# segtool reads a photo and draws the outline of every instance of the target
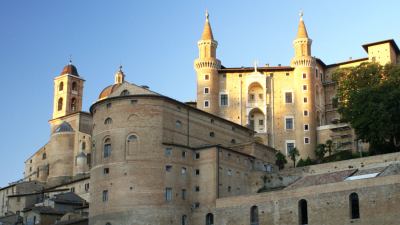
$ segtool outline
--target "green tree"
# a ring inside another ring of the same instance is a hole
[[[293,162],[293,166],[296,167],[296,157],[300,155],[298,150],[297,148],[293,148],[289,150],[289,157]]]
[[[279,151],[278,151],[275,156],[276,156],[276,159],[275,164],[278,166],[279,170],[284,169],[285,164],[287,163],[286,156]]]
[[[329,139],[329,140],[326,141],[325,146],[327,150],[329,156],[331,156],[333,149],[333,141]]]
[[[356,132],[357,138],[370,143],[370,152],[377,153],[391,152],[399,149],[398,144],[400,137],[400,65],[389,65],[383,66],[373,63],[364,63],[356,67],[340,69],[334,73],[334,79],[338,85],[339,112],[343,120],[349,122]]]
[[[317,146],[316,145],[315,154],[317,158],[319,163],[321,163],[323,159],[324,158],[327,151],[327,148],[325,144],[319,144]]]

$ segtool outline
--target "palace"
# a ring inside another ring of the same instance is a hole
[[[275,164],[275,154],[280,151],[285,154],[294,147],[299,148],[301,158],[313,158],[316,144],[332,140],[338,150],[362,151],[367,144],[359,142],[349,124],[341,123],[335,98],[336,85],[331,76],[336,69],[358,65],[363,62],[392,63],[400,63],[399,49],[393,39],[362,45],[369,57],[329,65],[311,55],[311,41],[301,14],[296,37],[293,42],[294,54],[289,66],[255,66],[251,68],[225,68],[216,55],[218,43],[214,38],[207,12],[204,29],[198,45],[199,55],[194,64],[197,75],[197,104],[180,102],[139,85],[128,82],[121,66],[114,75],[114,83],[104,88],[88,112],[82,111],[84,80],[76,67],[70,62],[54,80],[53,114],[49,122],[51,135],[49,141],[25,161],[24,178],[0,189],[0,225],[22,224],[95,225],[219,225],[354,224],[400,224],[399,210],[400,192],[400,153],[395,153],[304,167],[279,170]]]

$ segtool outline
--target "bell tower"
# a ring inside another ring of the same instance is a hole
[[[214,39],[209,19],[209,15],[206,10],[206,19],[201,39],[198,41],[199,57],[195,60],[194,65],[197,75],[197,108],[213,114],[218,115],[219,111],[219,83],[218,70],[221,66],[221,62],[216,58],[216,51],[218,44]]]
[[[52,119],[54,119],[68,115],[82,110],[82,105],[83,87],[84,81],[79,75],[76,67],[75,67],[70,60],[69,64],[64,67],[60,75],[54,78],[54,91],[53,110],[53,114]]]

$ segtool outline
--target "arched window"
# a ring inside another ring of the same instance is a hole
[[[360,218],[359,205],[359,201],[358,194],[356,193],[352,193],[351,195],[350,193],[349,199],[350,209],[350,213],[351,219],[358,219]]]
[[[138,137],[136,135],[132,134],[127,137],[126,152],[129,154],[127,155],[132,155],[136,153],[137,153],[138,148],[139,150],[139,146]]]
[[[183,215],[181,221],[181,225],[187,225],[188,224],[187,220],[187,216],[185,215]]]
[[[206,225],[214,225],[214,221],[213,214],[212,213],[208,213],[206,216]]]
[[[58,108],[57,106],[58,111],[61,111],[63,106],[63,98],[59,98],[58,101]]]
[[[72,88],[72,91],[77,91],[77,84],[78,83],[74,82],[72,84],[71,90]]]
[[[108,125],[106,124],[111,124],[112,123],[112,119],[108,117],[108,119],[107,117],[104,123],[104,124]]]
[[[259,225],[258,211],[258,207],[256,206],[252,206],[250,212],[250,224],[253,225]]]
[[[103,153],[104,158],[108,158],[111,154],[111,149],[112,151],[111,144],[111,140],[110,138],[106,138],[104,142],[104,146]]]
[[[128,90],[123,90],[120,95],[121,96],[126,96],[130,94]]]
[[[61,82],[59,84],[59,91],[63,91],[64,84],[65,83]]]
[[[308,223],[308,218],[307,205],[307,201],[304,199],[303,199],[299,201],[299,224],[302,225],[307,225]]]
[[[71,110],[72,112],[76,111],[76,98],[72,98],[71,101]]]

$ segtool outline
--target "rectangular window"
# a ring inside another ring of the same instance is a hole
[[[308,131],[309,129],[309,125],[308,124],[304,124],[304,131]]]
[[[227,175],[230,176],[232,176],[232,170],[230,169],[227,170]]]
[[[200,170],[198,169],[195,170],[195,175],[198,176],[200,175]]]
[[[210,88],[206,87],[204,89],[204,94],[209,94],[209,89]]]
[[[308,110],[304,110],[303,113],[304,116],[308,116]]]
[[[182,189],[181,192],[182,200],[186,200],[186,189]]]
[[[171,201],[172,199],[172,188],[167,187],[165,190],[165,200],[167,201]]]
[[[291,150],[295,148],[295,141],[293,140],[288,140],[290,141],[286,141],[286,154],[288,155]]]
[[[187,152],[186,151],[182,151],[182,158],[186,158]]]
[[[307,74],[305,73],[304,72],[302,76],[304,80],[305,79],[307,78]]]
[[[166,172],[171,172],[172,170],[172,165],[166,165],[165,170],[166,168]]]
[[[171,156],[172,154],[172,148],[166,148],[165,151],[165,156]]]
[[[204,102],[204,108],[208,108],[209,106],[209,102],[210,101],[206,100]]]
[[[199,186],[195,186],[195,192],[200,192],[200,187]]]
[[[204,78],[205,80],[209,80],[209,75],[205,75]]]
[[[108,158],[111,154],[111,144],[105,144],[104,147],[104,158]]]
[[[107,202],[108,200],[108,190],[103,190],[102,199],[103,202]]]
[[[262,100],[263,100],[263,94],[259,94],[259,99]]]
[[[106,174],[104,175],[109,174],[109,168],[104,168],[103,170],[103,174]]]
[[[182,175],[186,175],[187,169],[184,167],[181,168],[181,173]]]
[[[285,129],[288,130],[293,130],[294,128],[294,118],[292,117],[285,117]]]
[[[75,192],[75,187],[71,187],[70,190],[71,192]]]
[[[304,139],[304,143],[307,144],[311,143],[310,142],[310,141],[309,137],[305,137]]]
[[[194,159],[200,159],[200,153],[196,152],[194,155]]]
[[[262,126],[264,125],[264,120],[260,119],[259,121],[259,125]]]
[[[293,95],[292,97],[293,93],[291,92],[285,92],[285,103],[293,103]]]
[[[307,103],[308,102],[308,98],[306,97],[304,97],[303,100],[304,103]]]
[[[226,94],[220,94],[220,102],[221,106],[228,106],[228,95]]]
[[[318,78],[318,70],[317,68],[315,72],[316,78]]]
[[[254,94],[250,94],[249,97],[250,100],[253,101],[255,100],[255,95]]]
[[[90,185],[91,184],[87,183],[85,185],[85,191],[88,192],[89,190]]]
[[[303,85],[303,91],[307,91],[307,85]]]

